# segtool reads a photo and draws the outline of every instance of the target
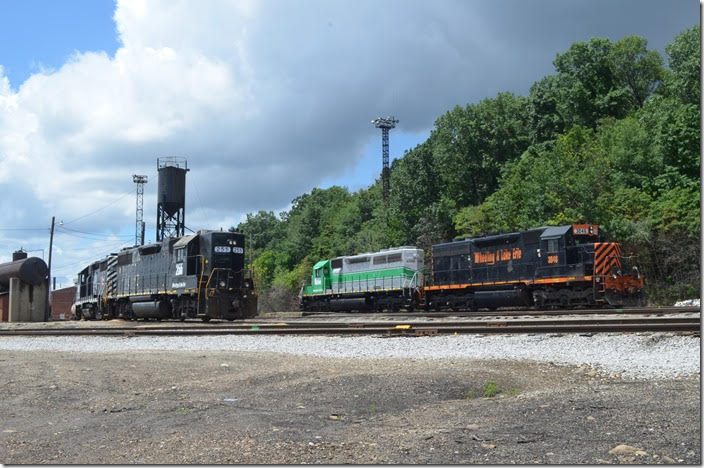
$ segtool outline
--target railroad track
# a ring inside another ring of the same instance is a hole
[[[199,335],[290,335],[297,334],[320,335],[384,335],[388,336],[445,334],[528,333],[578,333],[662,331],[700,333],[700,317],[680,315],[666,316],[625,316],[551,319],[539,318],[500,320],[502,319],[430,322],[409,320],[353,322],[326,322],[290,321],[286,322],[252,321],[239,323],[203,324],[109,327],[28,328],[0,329],[0,336],[71,336],[80,335],[103,336],[176,336]]]
[[[433,312],[427,311],[405,312],[301,312],[302,317],[397,317],[425,317],[434,318],[457,317],[487,317],[520,316],[532,316],[536,317],[570,315],[616,315],[649,314],[699,313],[701,308],[695,307],[634,307],[631,308],[572,309],[539,310],[525,309],[486,311],[449,311]]]

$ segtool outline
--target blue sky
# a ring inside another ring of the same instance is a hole
[[[113,17],[115,6],[114,0],[77,0],[55,1],[21,0],[2,0],[0,19],[0,63],[14,90],[32,74],[40,71],[41,67],[55,69],[61,67],[71,55],[78,51],[103,50],[112,55],[118,48],[118,38]]]
[[[266,0],[250,2],[149,0],[145,2],[93,0],[41,1],[2,0],[0,7],[0,165],[0,262],[6,261],[17,247],[48,250],[48,227],[52,216],[65,221],[55,241],[54,263],[64,286],[81,266],[129,242],[134,230],[135,201],[132,174],[148,174],[150,181],[145,188],[144,210],[147,240],[154,238],[156,203],[156,157],[185,156],[191,169],[187,177],[186,225],[194,229],[235,226],[248,212],[285,210],[292,199],[316,187],[342,185],[355,190],[373,183],[381,168],[381,132],[369,122],[376,117],[394,115],[400,122],[390,135],[390,156],[395,159],[427,138],[437,117],[457,105],[473,104],[504,90],[526,95],[532,83],[553,71],[552,60],[576,41],[602,36],[614,40],[637,33],[661,53],[680,31],[699,23],[698,0],[446,0],[438,3],[428,0]]]

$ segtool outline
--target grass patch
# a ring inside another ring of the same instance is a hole
[[[506,389],[501,388],[496,382],[490,380],[485,382],[481,389],[471,388],[466,391],[465,394],[466,399],[473,399],[482,396],[488,398],[492,398],[500,394],[507,397],[516,397],[521,391],[520,387],[516,386]]]
[[[495,382],[491,381],[487,381],[484,386],[483,391],[484,396],[488,398],[494,397],[499,391],[498,384]]]

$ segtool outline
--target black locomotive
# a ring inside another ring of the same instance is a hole
[[[175,238],[166,238],[159,243],[125,248],[89,265],[78,274],[76,298],[73,307],[74,318],[98,319],[118,317],[128,319],[174,319],[199,318],[207,322],[210,318],[230,320],[255,316],[257,311],[257,298],[252,279],[245,276],[244,247],[244,237],[243,233],[202,230],[194,234]]]
[[[466,239],[432,246],[432,284],[425,287],[425,300],[430,308],[472,309],[508,306],[557,306],[642,305],[643,280],[637,268],[628,264],[628,258],[623,256],[620,243],[608,241],[598,225],[588,224],[541,227],[524,231]]]

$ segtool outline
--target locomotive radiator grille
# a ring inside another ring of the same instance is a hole
[[[620,268],[621,246],[617,243],[595,243],[594,264],[594,274],[603,276],[607,275],[612,267]]]
[[[110,297],[115,296],[117,288],[117,280],[116,282],[117,274],[117,256],[110,256],[107,261],[106,282],[106,296]]]

